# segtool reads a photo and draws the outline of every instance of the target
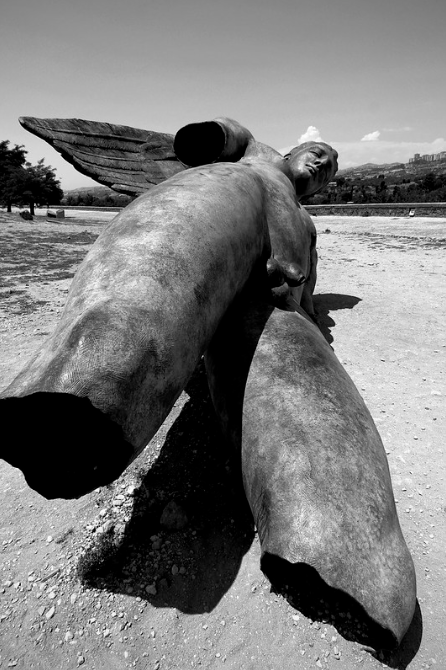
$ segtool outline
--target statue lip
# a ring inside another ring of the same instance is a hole
[[[306,163],[305,165],[306,167],[310,172],[313,175],[317,174],[319,170],[317,167],[312,164]]]

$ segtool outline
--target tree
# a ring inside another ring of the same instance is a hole
[[[425,176],[421,184],[421,188],[425,191],[429,192],[433,190],[439,186],[436,186],[437,179],[436,175],[432,172],[428,172]]]
[[[60,186],[59,180],[57,180],[54,168],[45,165],[43,158],[34,166],[29,163],[25,164],[26,177],[22,185],[21,202],[28,202],[31,214],[34,215],[34,209],[35,205],[42,205],[59,204],[63,196],[63,192]]]
[[[26,158],[26,151],[22,145],[16,145],[12,148],[9,148],[9,140],[0,141],[0,201],[2,205],[7,207],[7,211],[11,213],[11,206],[18,198],[22,189],[25,177],[25,171],[24,166]]]
[[[0,202],[10,213],[12,204],[24,205],[25,203],[29,205],[31,214],[34,214],[34,205],[49,204],[59,204],[63,196],[63,192],[57,179],[53,167],[44,165],[44,159],[39,160],[35,166],[26,161],[26,151],[23,146],[16,145],[9,149],[9,140],[0,142]]]

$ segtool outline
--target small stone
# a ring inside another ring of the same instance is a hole
[[[78,666],[79,666],[85,663],[85,657],[81,655],[77,657],[77,662]]]
[[[115,498],[112,502],[113,505],[116,506],[121,506],[123,504],[124,500],[125,499]]]
[[[137,488],[134,484],[128,487],[126,491],[127,495],[132,496],[134,495]]]
[[[17,666],[18,662],[18,659],[15,659],[8,662],[8,666],[6,667],[13,667]]]
[[[106,638],[110,636],[110,631],[109,629],[105,629],[103,632],[103,637]]]
[[[53,606],[46,612],[46,616],[45,614],[47,620],[51,619],[54,616],[55,612],[55,607]]]
[[[46,542],[49,543],[51,543],[53,540],[53,538],[50,534],[47,538]]]
[[[178,574],[179,570],[179,569],[177,565],[173,565],[171,569],[172,575],[174,575],[174,576]]]
[[[38,614],[41,616],[43,616],[44,613],[46,608],[43,606],[42,606],[38,608]]]
[[[154,597],[157,593],[157,590],[155,584],[149,584],[145,587],[145,591],[150,595],[154,595]]]
[[[64,637],[65,642],[67,642],[71,641],[74,637],[73,633],[71,631],[67,631]]]
[[[99,512],[99,516],[103,517],[104,516],[106,515],[107,511],[107,510],[108,509],[104,508]]]
[[[114,527],[114,523],[109,519],[100,527],[102,533],[107,533],[111,531]],[[98,531],[99,533],[99,528]]]
[[[70,602],[73,606],[76,601],[77,597],[77,593],[72,593],[74,594],[71,594],[70,598]]]
[[[181,566],[179,570],[179,573],[183,575],[186,574],[186,568],[183,566]]]
[[[187,525],[188,521],[187,517],[184,511],[176,502],[172,500],[167,504],[162,513],[160,520],[160,524],[166,528],[170,530],[181,530]]]

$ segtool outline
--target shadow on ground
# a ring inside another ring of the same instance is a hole
[[[421,612],[418,601],[411,625],[400,645],[395,649],[395,637],[371,619],[355,600],[340,590],[329,587],[321,578],[315,569],[305,564],[292,565],[279,557],[265,555],[262,560],[262,569],[270,581],[275,592],[281,594],[290,604],[310,619],[333,625],[344,638],[366,646],[371,654],[389,667],[398,670],[405,670],[418,651],[421,643],[423,626]]]
[[[157,460],[143,475],[134,497],[133,507],[117,549],[98,559],[88,553],[78,566],[80,579],[86,586],[148,600],[154,607],[175,608],[187,614],[197,614],[212,611],[236,579],[243,557],[249,550],[254,538],[253,521],[242,489],[239,460],[223,444],[209,394],[204,366],[200,363],[186,389],[189,398],[168,432]],[[362,608],[349,596],[326,585],[313,568],[303,565],[290,567],[286,561],[269,563],[263,559],[261,567],[272,584],[272,590],[282,595],[290,605],[311,619],[332,624],[344,638],[368,646],[370,653],[390,668],[405,670],[418,651],[422,636],[422,616],[418,605],[410,628],[399,648],[392,650],[394,639],[367,616]],[[353,296],[325,294],[315,298],[319,316],[328,328],[336,324],[328,322],[330,310],[352,308],[361,300]],[[167,504],[173,501],[186,513],[188,523],[182,528],[168,531],[160,525],[160,518]]]
[[[355,296],[341,294],[325,293],[314,295],[313,300],[314,307],[317,315],[317,323],[322,333],[330,345],[334,340],[331,331],[336,324],[330,315],[331,311],[346,309],[353,309],[362,299]]]
[[[84,559],[80,566],[81,578],[85,584],[117,593],[123,593],[149,600],[154,607],[173,607],[183,612],[193,614],[211,611],[231,586],[237,575],[243,556],[249,549],[254,537],[253,521],[242,489],[239,462],[232,458],[223,444],[209,395],[204,367],[200,364],[185,390],[190,397],[169,431],[157,460],[142,479],[118,552],[105,562]],[[167,503],[173,501],[186,513],[187,523],[184,528],[168,531],[160,526],[160,518]]]

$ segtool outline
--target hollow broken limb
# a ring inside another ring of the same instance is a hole
[[[400,643],[410,624],[416,606],[416,581],[413,562],[400,529],[386,455],[374,422],[353,382],[318,329],[291,300],[287,311],[275,309],[266,302],[244,296],[225,316],[205,356],[206,365],[213,402],[228,440],[240,451],[245,492],[258,530],[262,553],[262,568],[270,575],[272,566],[287,562],[287,583],[304,575],[299,566],[312,566],[328,586],[351,596],[394,642]]]
[[[114,480],[148,443],[182,391],[229,305],[259,262],[263,268],[270,251],[264,200],[264,185],[254,169],[238,164],[216,164],[180,173],[141,196],[120,213],[99,236],[75,275],[61,319],[51,336],[1,396],[0,413],[3,433],[0,456],[22,470],[29,485],[46,497],[77,497]]]

